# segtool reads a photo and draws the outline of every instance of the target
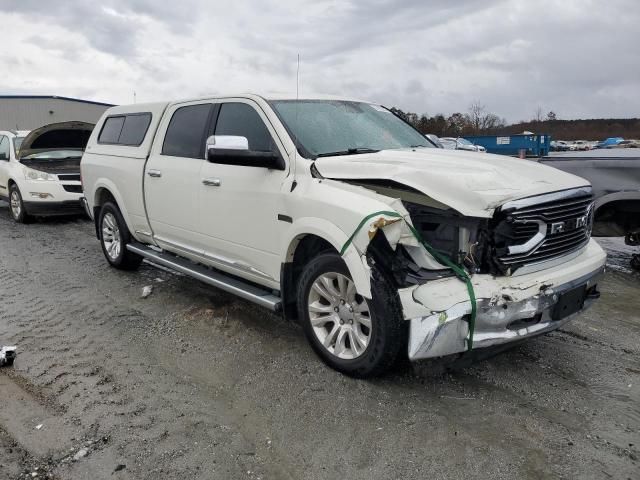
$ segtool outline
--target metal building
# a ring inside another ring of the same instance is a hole
[[[14,129],[19,130],[31,130],[47,124],[74,120],[92,123],[96,123],[104,111],[114,105],[79,99],[56,96],[15,95],[0,95],[0,130]]]

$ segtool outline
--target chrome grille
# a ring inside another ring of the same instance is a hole
[[[499,235],[496,244],[497,259],[504,267],[513,271],[520,267],[547,261],[578,251],[588,243],[591,233],[593,218],[593,199],[590,187],[576,189],[519,200],[505,204],[498,212]]]
[[[62,181],[79,181],[81,180],[80,175],[81,174],[58,174],[58,179]]]

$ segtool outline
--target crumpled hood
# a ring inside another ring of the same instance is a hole
[[[420,149],[386,150],[375,153],[319,158],[314,161],[319,174],[327,178],[341,180],[390,180],[413,188],[467,216],[490,217],[496,207],[508,201],[545,193],[590,185],[587,180],[541,164],[533,161],[492,154],[426,148]]]
[[[64,122],[49,124],[31,131],[24,139],[20,147],[18,154],[18,159],[20,160],[27,156],[32,154],[58,150],[76,150],[83,152],[93,129],[95,125],[90,123],[75,121]]]

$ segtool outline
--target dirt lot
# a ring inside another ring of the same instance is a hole
[[[0,478],[102,479],[168,479],[253,478],[274,479],[575,478],[640,478],[640,276],[627,269],[628,253],[618,239],[603,242],[612,256],[599,304],[565,329],[536,339],[469,367],[463,363],[453,371],[445,371],[440,364],[427,362],[374,381],[354,381],[323,366],[307,346],[300,329],[263,310],[192,280],[144,264],[138,273],[123,273],[107,267],[90,223],[81,219],[47,220],[24,226],[10,222],[6,204],[0,201],[0,344],[18,344],[20,352],[14,368],[0,369]],[[145,285],[153,285],[153,294],[144,300],[140,293]]]

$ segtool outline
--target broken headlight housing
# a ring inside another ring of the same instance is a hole
[[[482,218],[466,217],[453,210],[443,210],[432,207],[404,201],[403,203],[410,215],[413,225],[427,244],[459,265],[463,265],[472,273],[485,273],[485,257],[487,253],[487,242],[488,220]]]

